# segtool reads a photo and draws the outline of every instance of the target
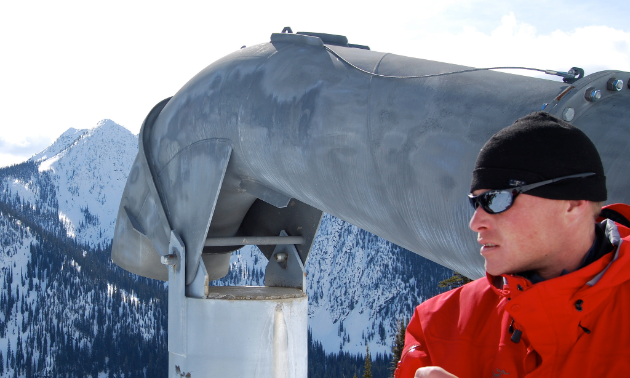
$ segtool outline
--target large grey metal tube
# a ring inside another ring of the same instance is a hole
[[[468,221],[472,213],[466,200],[473,164],[480,148],[489,137],[518,118],[543,107],[552,114],[566,117],[593,139],[602,155],[609,185],[609,202],[630,202],[630,140],[628,130],[630,89],[625,85],[621,91],[608,90],[605,83],[613,76],[628,82],[629,72],[606,71],[585,77],[573,85],[491,71],[482,71],[415,79],[385,78],[367,74],[348,65],[325,49],[321,39],[303,35],[274,35],[271,42],[242,49],[210,65],[184,86],[142,129],[139,156],[134,167],[138,175],[127,183],[119,214],[112,257],[121,267],[151,277],[165,279],[165,270],[155,265],[145,269],[166,250],[163,236],[148,237],[147,227],[161,230],[181,228],[188,209],[176,209],[175,198],[208,198],[209,186],[221,186],[217,200],[208,201],[210,220],[199,214],[198,230],[182,237],[187,247],[187,274],[195,273],[206,237],[233,237],[256,197],[292,198],[340,218],[472,278],[484,275],[483,260]],[[459,71],[465,67],[342,46],[329,46],[341,56],[363,70],[390,75],[422,75]],[[197,171],[168,176],[173,164],[183,167],[196,156],[227,156],[229,163],[219,159],[204,171],[201,159]],[[217,182],[193,189],[197,177],[210,174],[221,176]],[[583,96],[587,87],[601,88],[603,99],[592,103]],[[251,181],[265,190],[247,190]],[[150,202],[155,209],[142,205]]]

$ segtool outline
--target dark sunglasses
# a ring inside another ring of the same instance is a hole
[[[582,178],[594,175],[596,173],[584,173],[565,176],[528,185],[517,186],[513,188],[500,190],[491,190],[476,196],[469,194],[468,196],[470,203],[475,210],[480,206],[489,214],[497,214],[507,211],[513,204],[516,197],[520,194],[535,188],[562,180],[574,178]]]

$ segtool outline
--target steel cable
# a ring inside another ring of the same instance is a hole
[[[327,46],[324,46],[326,50],[348,65],[361,72],[377,77],[399,79],[416,79],[436,77],[470,72],[503,69],[514,69],[536,71],[551,75],[574,78],[575,76],[569,73],[565,73],[552,70],[547,70],[525,67],[500,67],[478,68],[436,74],[424,75],[401,76],[393,75],[384,75],[368,71],[357,66],[347,60]]]

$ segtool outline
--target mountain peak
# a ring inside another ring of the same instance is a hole
[[[96,124],[93,128],[87,129],[76,129],[72,127],[68,129],[48,147],[31,157],[28,161],[33,161],[37,163],[41,163],[52,158],[61,153],[67,150],[72,146],[76,144],[80,139],[85,137],[90,138],[96,137],[96,139],[113,140],[120,138],[123,134],[123,138],[133,136],[130,131],[110,119],[103,119]]]
[[[76,129],[71,127],[63,133],[62,134],[58,139],[65,138],[73,135],[79,132],[85,131],[85,129]]]
[[[121,126],[117,124],[117,123],[110,119],[102,119],[101,121],[97,122],[96,128],[97,127]]]
[[[106,129],[120,130],[124,130],[128,131],[128,130],[114,121],[110,119],[104,119],[100,121],[99,121],[93,129],[97,129],[101,128]]]
[[[122,134],[126,137],[134,136],[134,134],[124,127],[109,119],[103,119],[97,123],[95,127],[89,130],[87,136],[91,137],[98,136],[108,139],[113,139],[120,138]]]

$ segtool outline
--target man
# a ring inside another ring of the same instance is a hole
[[[630,227],[630,206],[619,204],[600,209],[607,196],[603,166],[595,146],[579,129],[544,112],[537,112],[522,118],[493,136],[480,151],[474,170],[469,198],[475,210],[469,226],[476,233],[488,276],[433,298],[418,306],[408,326],[402,358],[396,373],[397,378],[426,377],[607,377],[630,376]]]

